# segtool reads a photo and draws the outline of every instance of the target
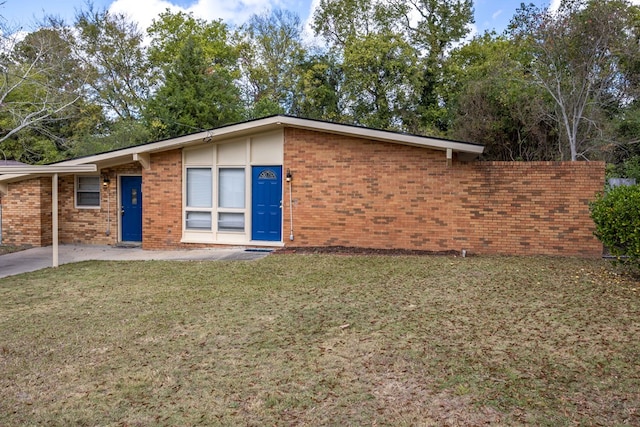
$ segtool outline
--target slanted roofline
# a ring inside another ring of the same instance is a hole
[[[276,115],[239,123],[227,125],[218,128],[173,138],[74,159],[56,163],[56,165],[79,165],[91,163],[96,164],[100,167],[108,167],[128,163],[151,153],[155,153],[197,144],[204,142],[214,142],[259,132],[288,128],[302,129],[368,139],[377,141],[428,148],[438,150],[456,152],[472,158],[482,154],[485,146],[478,144],[416,135],[329,122],[283,115]],[[9,182],[24,179],[27,175],[36,176],[32,174],[15,174],[9,175],[0,175],[0,182]]]

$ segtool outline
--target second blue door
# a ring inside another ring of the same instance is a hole
[[[142,203],[141,184],[142,178],[139,176],[123,176],[120,178],[121,192],[121,240],[126,241],[137,242],[142,241]]]
[[[282,237],[282,166],[254,166],[252,169],[252,240],[263,241],[281,241]]]

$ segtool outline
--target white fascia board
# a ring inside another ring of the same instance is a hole
[[[138,146],[61,162],[49,166],[82,165],[90,163],[95,164],[113,164],[131,162],[137,157],[143,154],[164,151],[191,145],[222,140],[239,136],[281,128],[289,127],[336,134],[385,142],[429,148],[444,151],[450,149],[456,152],[473,154],[477,155],[482,154],[484,147],[479,145],[447,140],[346,125],[286,116],[272,116],[266,118],[225,126],[219,128]],[[0,176],[0,182],[22,176],[22,174],[15,176]]]
[[[449,148],[456,152],[479,154],[483,152],[485,146],[448,140],[427,137],[361,127],[348,125],[314,121],[303,119],[284,116],[272,118],[282,123],[294,127],[345,135],[374,140],[400,144],[417,146],[445,151]]]
[[[261,132],[279,128],[292,127],[315,131],[325,132],[386,142],[430,148],[445,151],[449,148],[456,152],[476,154],[481,154],[485,148],[481,145],[471,144],[460,142],[373,129],[285,116],[273,116],[265,118],[227,126],[202,132],[112,152],[69,161],[78,164],[86,162],[100,162],[114,157],[129,156],[136,154],[157,152],[205,142],[213,142],[242,135]]]
[[[35,165],[13,166],[0,166],[0,182],[10,182],[27,178],[33,178],[41,176],[50,176],[54,174],[85,173],[96,172],[98,167],[94,164],[72,165],[53,164],[55,165]]]
[[[44,174],[67,173],[94,172],[98,170],[96,164],[72,165],[63,165],[55,164],[53,165],[40,165],[10,166],[0,166],[0,174]]]
[[[89,163],[97,163],[108,162],[119,158],[125,161],[133,162],[135,156],[147,153],[159,152],[191,145],[216,141],[244,134],[253,133],[276,128],[282,127],[282,120],[274,120],[278,117],[272,117],[228,126],[220,128],[147,144],[114,151],[61,162],[57,164],[64,165],[77,165]]]

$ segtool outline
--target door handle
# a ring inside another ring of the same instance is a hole
[[[121,208],[121,216],[124,216],[125,212],[124,208]]]

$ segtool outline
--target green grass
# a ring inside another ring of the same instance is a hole
[[[0,280],[0,425],[105,426],[205,425],[549,425],[640,425],[640,305],[637,282],[619,275],[606,262],[554,258],[274,255],[253,262],[91,262],[69,265]]]

